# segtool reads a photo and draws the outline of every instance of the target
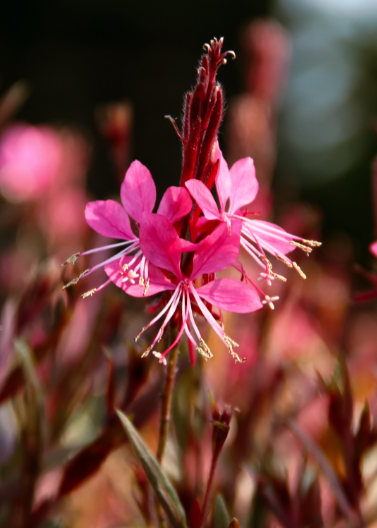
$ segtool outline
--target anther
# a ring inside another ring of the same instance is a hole
[[[277,254],[276,257],[278,259],[288,266],[290,268],[294,267],[293,266],[293,264],[284,256],[280,254]]]
[[[78,258],[78,257],[80,254],[79,252],[74,254],[70,257],[62,264],[60,265],[63,267],[67,266],[70,263],[74,264]]]
[[[214,356],[213,355],[208,346],[203,339],[200,339],[199,345],[196,348],[197,352],[203,356],[206,361],[212,358]]]
[[[145,330],[146,328],[147,327],[143,327],[142,329],[136,337],[134,339],[136,343],[137,341]]]
[[[87,297],[91,296],[98,291],[97,290],[96,288],[95,288],[91,290],[81,295],[81,296],[83,299]]]
[[[236,362],[244,363],[246,361],[246,357],[241,359],[238,355],[233,349],[233,347],[239,347],[239,345],[228,336],[224,333],[223,339],[227,346],[228,350]]]
[[[293,266],[294,268],[299,274],[303,279],[304,279],[308,278],[306,276],[299,266],[296,262],[293,262]]]
[[[79,277],[73,279],[68,283],[62,287],[62,291],[63,290],[67,288],[72,285],[76,285],[79,281],[89,270],[90,269],[85,269],[79,276]]]
[[[271,272],[271,275],[275,278],[283,282],[287,282],[287,278],[281,275],[277,274],[273,272]]]
[[[146,296],[147,293],[150,285],[150,281],[148,278],[145,285],[144,293],[143,291],[143,296]]]
[[[312,248],[306,246],[302,244],[292,240],[291,242],[290,240],[290,244],[293,245],[302,250],[308,254],[312,252]]]
[[[319,247],[323,244],[322,243],[317,241],[311,240],[309,240],[303,239],[303,242],[308,245],[312,247]]]
[[[152,346],[151,346],[149,347],[148,347],[146,351],[141,355],[141,358],[143,358],[147,357],[152,349]]]

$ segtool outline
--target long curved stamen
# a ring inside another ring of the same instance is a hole
[[[188,313],[187,315],[187,310],[185,304],[185,293],[183,290],[182,301],[182,322],[181,327],[177,336],[173,343],[162,353],[159,353],[154,351],[152,352],[155,356],[159,358],[161,364],[162,363],[166,364],[166,355],[178,344],[182,337],[183,333],[185,329],[185,324],[187,321]]]
[[[267,226],[263,225],[260,221],[248,219],[248,218],[233,214],[232,217],[240,219],[247,225],[251,225],[253,229],[258,231],[264,234],[271,234],[278,239],[285,241],[298,240],[302,243],[312,247],[320,247],[323,243],[313,240],[308,240],[298,236],[287,233],[284,238],[284,232],[276,227],[272,226]]]
[[[265,266],[259,257],[260,257],[255,248],[247,239],[241,236],[240,244],[252,258],[256,261],[258,265],[264,269],[265,269]]]
[[[204,304],[202,300],[200,298],[194,286],[190,282],[190,290],[194,297],[198,305],[198,306],[202,313],[205,318],[215,331],[222,341],[225,333],[224,331],[217,322]]]
[[[100,268],[124,255],[127,251],[127,249],[124,250],[97,265],[92,268],[87,269],[79,275],[79,277],[72,279],[70,282],[63,286],[63,290],[67,288],[72,285],[76,285],[79,281],[81,279],[88,276],[94,271]]]
[[[197,334],[199,341],[201,337],[198,329],[194,320],[194,318],[191,305],[190,296],[189,292],[186,289],[185,294],[187,298],[187,310],[189,317],[189,318],[194,329]],[[189,328],[188,320],[186,320],[185,325],[186,333],[188,338],[195,347],[197,347],[197,344]]]
[[[78,256],[83,256],[102,251],[126,245],[130,245],[130,246],[135,244],[134,240],[130,241],[127,241],[115,244],[113,244],[97,248],[92,249],[78,254],[80,255]]]
[[[276,250],[276,248],[264,239],[261,239],[261,244],[264,246],[262,247],[277,258],[279,254],[280,256],[280,252]],[[244,236],[252,239],[255,235],[254,233],[250,231],[248,227],[244,228],[246,229],[243,228],[241,232]],[[289,258],[284,255],[284,256],[289,262],[293,262]],[[289,242],[286,239],[285,242]]]
[[[81,295],[81,296],[83,299],[87,297],[91,296],[101,290],[105,287],[112,282],[111,279],[108,279],[107,281],[98,287],[88,291]]]
[[[143,327],[139,334],[135,337],[135,341],[137,341],[143,333],[146,330],[161,318],[164,314],[168,310],[175,299],[177,294],[177,289],[169,300],[165,307],[159,313],[153,320],[149,322],[147,326]]]
[[[240,358],[236,352],[234,352],[233,347],[238,347],[238,344],[226,335],[225,331],[220,326],[214,318],[203,302],[200,298],[194,287],[192,283],[190,283],[190,290],[194,297],[203,315],[227,347],[232,356],[236,362],[243,362],[246,360]]]
[[[177,294],[174,301],[171,306],[156,336],[152,343],[148,348],[142,355],[141,357],[146,357],[149,353],[154,347],[157,342],[159,342],[163,335],[165,328],[172,317],[176,311],[181,295],[182,291],[180,287],[178,287],[175,293]]]
[[[127,249],[120,252],[106,260],[96,265],[83,275],[81,278],[86,277],[92,273],[94,271],[100,268],[105,266],[105,265],[118,259],[126,253]]]
[[[186,291],[187,299],[188,299],[189,313],[190,320],[198,339],[199,344],[196,343],[191,334],[186,332],[189,338],[194,345],[197,352],[203,356],[205,360],[212,359],[213,355],[208,346],[205,342],[200,333],[195,322],[194,317],[192,310],[190,301],[189,296],[190,295],[188,291]]]

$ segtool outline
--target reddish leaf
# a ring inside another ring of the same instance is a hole
[[[191,508],[189,518],[189,528],[198,528],[200,527],[201,517],[201,508],[200,503],[198,498],[196,498]]]

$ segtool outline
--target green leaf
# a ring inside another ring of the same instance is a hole
[[[170,521],[174,528],[187,528],[186,516],[178,497],[172,485],[162,470],[157,460],[152,454],[127,416],[120,411],[116,411],[119,417],[127,435],[132,445],[138,456],[149,481],[155,492],[159,501],[164,509]]]
[[[221,495],[217,495],[215,503],[214,516],[214,523],[213,523],[216,528],[228,528],[230,522],[229,517],[225,503],[224,499]]]

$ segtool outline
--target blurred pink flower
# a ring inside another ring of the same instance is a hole
[[[47,127],[37,127],[24,124],[17,124],[7,129],[0,139],[0,189],[3,195],[11,201],[20,202],[39,199],[43,197],[49,192],[63,161],[63,155],[59,135]]]
[[[371,253],[377,258],[377,241],[376,241],[372,243],[369,247]]]

